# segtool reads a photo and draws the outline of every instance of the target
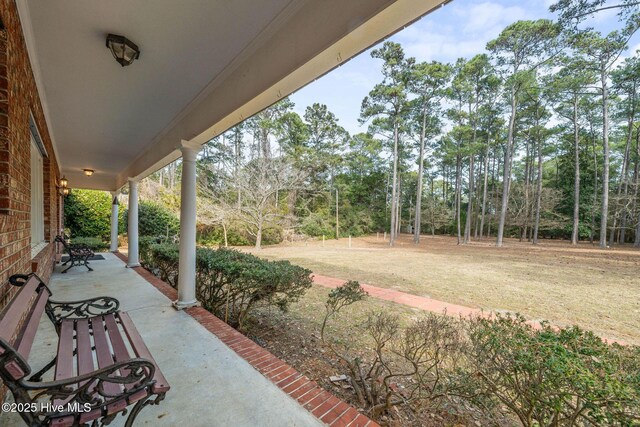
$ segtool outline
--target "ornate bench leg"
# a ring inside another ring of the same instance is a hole
[[[62,274],[67,273],[67,271],[73,267],[74,267],[74,261],[75,260],[71,259],[71,264],[66,269],[61,272]]]
[[[89,265],[88,258],[89,258],[88,256],[83,258],[83,264],[89,271],[93,271],[93,270]]]
[[[135,419],[141,410],[146,406],[155,402],[151,400],[149,400],[150,396],[148,396],[143,399],[137,402],[132,409],[129,415],[125,424],[125,427],[131,427],[134,425]]]

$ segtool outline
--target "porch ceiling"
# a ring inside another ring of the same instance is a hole
[[[54,1],[26,0],[18,3],[28,49],[59,162],[72,188],[118,189],[131,177],[141,178],[178,157],[181,139],[202,143],[299,88],[439,5],[446,0],[272,0],[268,1],[154,0],[58,0]],[[122,34],[139,45],[141,58],[128,67],[120,67],[105,46],[106,33]],[[97,171],[90,179],[81,174],[84,167]]]

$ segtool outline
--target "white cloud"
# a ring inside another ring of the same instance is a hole
[[[411,26],[396,35],[393,39],[400,42],[408,55],[414,56],[419,60],[428,60],[454,61],[460,57],[470,57],[476,54],[484,52],[487,42],[497,37],[506,26],[518,20],[527,18],[527,11],[519,6],[504,6],[498,3],[488,1],[480,2],[461,1],[452,3],[448,12],[450,18],[445,21],[436,19],[436,14],[429,16],[417,24]]]
[[[338,68],[332,72],[337,81],[341,81],[347,84],[362,87],[369,89],[378,82],[373,77],[378,77],[365,70],[360,70],[348,68],[344,68]]]
[[[464,21],[461,27],[465,33],[485,32],[489,29],[497,27],[503,28],[516,21],[529,18],[526,10],[518,6],[504,6],[498,3],[492,2],[473,3],[470,7],[462,6],[454,8],[454,13]]]

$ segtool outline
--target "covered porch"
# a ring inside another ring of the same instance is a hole
[[[177,310],[197,306],[195,290],[196,196],[196,160],[203,144],[337,67],[357,54],[451,0],[328,0],[324,1],[284,0],[260,3],[244,0],[224,3],[189,0],[177,4],[166,0],[152,3],[130,1],[100,2],[65,2],[16,1],[27,50],[55,154],[59,161],[65,187],[110,191],[113,196],[110,251],[118,250],[118,194],[128,192],[128,267],[138,267],[138,182],[176,159],[182,158],[180,210],[180,260],[178,292],[174,305]],[[130,39],[128,46],[110,44],[113,37]]]
[[[93,261],[94,272],[88,274],[84,268],[75,268],[63,275],[61,266],[57,265],[49,286],[57,300],[81,299],[108,294],[121,300],[121,309],[128,312],[171,386],[167,398],[158,405],[145,408],[136,419],[136,425],[235,426],[305,426],[324,425],[321,421],[254,367],[197,320],[206,320],[196,314],[172,309],[171,300],[135,270],[124,268],[124,262],[116,255],[104,252],[104,260]],[[58,338],[50,321],[43,316],[29,361],[34,368],[41,368],[55,355]],[[10,427],[24,424],[16,412],[0,415],[0,427]],[[112,425],[117,426],[124,425],[126,417],[118,416]]]
[[[167,0],[152,3],[120,0],[110,2],[61,0],[56,2],[29,0],[12,2],[3,20],[11,25],[13,43],[25,49],[27,60],[21,67],[31,72],[44,119],[30,129],[32,135],[50,133],[51,150],[41,152],[56,170],[56,178],[45,182],[44,205],[50,211],[37,217],[35,206],[17,206],[44,224],[54,207],[46,198],[59,198],[62,187],[110,191],[113,197],[110,253],[102,254],[105,259],[92,262],[93,273],[78,267],[63,275],[58,264],[49,284],[57,300],[74,300],[103,295],[119,298],[122,310],[128,312],[172,388],[162,403],[142,411],[135,425],[313,426],[325,424],[366,426],[369,420],[198,306],[195,287],[196,198],[196,159],[203,144],[342,64],[355,55],[447,2],[447,0],[329,0],[323,1],[285,0],[259,3],[252,1],[217,2],[194,0],[177,3]],[[156,282],[140,267],[138,256],[138,183],[153,172],[182,157],[180,212],[180,257],[178,290]],[[109,33],[125,36],[140,46],[140,57],[127,67],[118,66],[104,45]],[[51,359],[56,350],[56,332],[46,319],[42,320],[29,361],[38,368]],[[128,259],[118,256],[118,195],[128,192]],[[17,413],[0,415],[0,426],[22,425]],[[63,224],[49,220],[48,237],[41,240],[50,245]],[[7,275],[27,272],[22,265],[4,268]],[[15,75],[15,64],[9,60],[8,77]],[[115,425],[124,425],[124,418],[118,417]]]

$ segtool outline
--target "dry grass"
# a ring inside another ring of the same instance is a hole
[[[353,239],[352,248],[348,249],[348,239],[332,240],[326,242],[312,241],[268,247],[257,253],[261,257],[272,259],[287,259],[321,274],[399,290],[471,307],[494,311],[498,310],[518,312],[533,320],[548,320],[557,325],[577,325],[590,329],[603,336],[640,345],[640,251],[630,248],[607,250],[600,250],[588,244],[582,244],[576,248],[562,242],[544,242],[536,248],[527,242],[507,241],[504,248],[496,248],[491,240],[458,247],[455,239],[447,237],[425,237],[419,246],[412,245],[411,236],[406,235],[401,237],[396,248],[389,248],[386,242],[375,236]]]

